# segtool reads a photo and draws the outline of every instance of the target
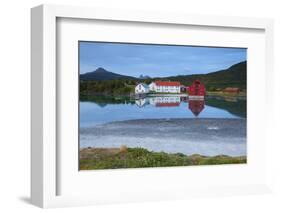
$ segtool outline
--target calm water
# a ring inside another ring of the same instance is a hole
[[[170,153],[199,154],[211,156],[225,154],[223,155],[236,156],[246,155],[246,100],[241,100],[233,98],[209,97],[204,100],[189,100],[185,97],[174,96],[170,97],[149,97],[136,100],[128,99],[117,99],[110,97],[84,97],[80,103],[80,147],[102,147],[106,148],[119,147],[123,145],[130,147],[142,147],[152,151],[162,151]]]
[[[99,124],[104,124],[109,122],[139,119],[154,119],[187,118],[192,118],[196,117],[201,118],[242,118],[246,116],[246,100],[230,99],[229,100],[218,97],[208,98],[204,101],[200,100],[189,101],[182,97],[172,97],[152,97],[135,100],[116,99],[108,99],[100,97],[96,99],[80,101],[80,127],[93,127]]]

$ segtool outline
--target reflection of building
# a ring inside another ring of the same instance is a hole
[[[223,99],[227,102],[237,102],[237,97],[226,97]]]
[[[172,103],[156,103],[156,105],[154,106],[159,107],[178,107],[180,104],[180,102],[176,102]]]
[[[156,106],[158,103],[158,105],[165,104],[176,103],[180,103],[180,97],[178,96],[163,96],[161,97],[157,96],[155,97],[150,97],[149,99],[149,103],[152,105]]]
[[[180,101],[183,102],[188,102],[188,97],[186,96],[182,96],[181,98],[180,96]]]
[[[189,99],[193,99],[191,98],[197,99],[204,98],[205,94],[205,88],[204,84],[199,81],[200,80],[195,80],[192,85],[188,87],[188,91]]]
[[[158,107],[175,107],[179,106],[181,101],[181,97],[177,96],[167,96],[163,97],[148,97],[137,99],[135,102],[137,106],[142,107],[143,107],[149,104]]]
[[[148,105],[152,105],[156,107],[179,107],[182,101],[187,102],[187,99],[182,99],[185,97],[175,96],[156,96],[154,97],[148,97],[140,98],[135,100],[135,104],[139,107],[144,107]],[[205,104],[205,103],[204,99],[189,99],[188,102],[188,107],[195,116],[197,116],[203,111]]]
[[[148,104],[149,104],[149,102],[147,98],[143,98],[135,100],[135,104],[139,107],[143,107]]]
[[[135,93],[138,94],[144,94],[149,93],[149,86],[147,84],[143,83],[139,83],[135,88]]]
[[[195,116],[197,116],[201,113],[204,108],[205,102],[204,100],[189,100],[189,108]]]
[[[240,90],[239,88],[235,88],[227,87],[229,88],[225,88],[224,91],[224,92],[237,94],[241,91]]]
[[[160,93],[180,93],[181,90],[180,89],[181,87],[180,82],[172,81],[156,81],[149,84],[149,88],[151,92],[152,91]]]

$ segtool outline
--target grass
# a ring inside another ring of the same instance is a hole
[[[147,150],[143,148],[127,148],[126,146],[122,146],[119,148],[85,148],[80,150],[80,170],[112,169],[129,168],[161,167],[181,166],[202,165],[230,164],[237,164],[246,163],[246,156],[236,157],[231,157],[224,155],[222,155],[211,157],[199,155],[194,155],[188,156],[181,153],[171,154],[163,152],[152,152]]]
[[[216,96],[231,97],[246,97],[246,92],[244,91],[237,93],[232,93],[221,91],[207,91],[207,95],[212,96],[212,95]]]

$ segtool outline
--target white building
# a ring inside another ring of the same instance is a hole
[[[156,92],[156,86],[155,82],[151,82],[149,85],[149,90],[152,91]]]
[[[180,82],[172,81],[156,81],[149,84],[149,88],[151,92],[152,91],[160,93],[180,93],[181,91],[181,86]]]
[[[149,93],[149,86],[147,84],[143,83],[139,83],[135,88],[135,94],[144,94]]]

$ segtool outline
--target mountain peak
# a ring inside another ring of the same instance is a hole
[[[146,75],[142,75],[142,73],[139,77],[139,79],[150,79],[150,76]]]
[[[80,79],[83,80],[106,80],[123,79],[134,79],[134,77],[128,76],[123,75],[115,73],[108,71],[105,69],[101,67],[100,67],[95,70],[94,71],[83,74],[80,75]]]
[[[101,67],[98,68],[93,72],[98,73],[108,72],[108,71]]]

